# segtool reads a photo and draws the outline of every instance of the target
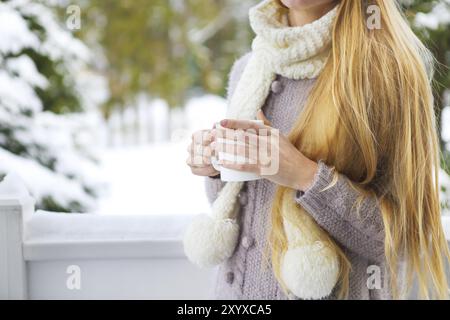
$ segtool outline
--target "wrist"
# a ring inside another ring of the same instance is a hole
[[[294,184],[294,189],[296,190],[305,191],[309,189],[312,185],[317,174],[319,167],[318,163],[304,156],[296,170],[297,174],[296,175],[296,180]]]
[[[220,179],[221,177],[220,172],[216,171],[218,172],[214,173],[213,174],[208,176],[209,178],[214,179]]]

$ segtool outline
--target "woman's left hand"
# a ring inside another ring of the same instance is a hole
[[[217,139],[218,136],[230,138],[233,134],[241,144],[233,148],[233,155],[252,160],[252,161],[239,162],[219,160],[219,163],[222,167],[235,170],[255,173],[279,185],[285,186],[297,190],[307,190],[312,184],[318,169],[318,164],[305,156],[290,142],[288,138],[281,134],[278,130],[271,127],[270,123],[264,115],[262,111],[259,111],[257,118],[264,121],[264,125],[249,121],[241,120],[224,120],[220,123],[223,129],[215,129],[212,133],[217,135],[215,141],[211,146],[217,153],[221,151],[229,153],[230,149],[221,139]],[[267,170],[267,168],[275,168],[275,170]],[[264,150],[260,147],[265,145]]]

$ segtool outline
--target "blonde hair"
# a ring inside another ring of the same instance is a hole
[[[412,32],[395,1],[377,0],[369,1],[380,9],[382,28],[378,30],[369,30],[366,25],[365,7],[363,1],[341,0],[333,32],[332,47],[330,57],[313,90],[302,114],[289,136],[292,143],[309,158],[323,161],[350,179],[353,187],[360,191],[363,196],[372,196],[378,198],[385,229],[385,254],[393,297],[400,298],[396,276],[401,261],[405,261],[407,270],[406,286],[410,290],[414,277],[418,281],[420,298],[448,298],[448,289],[444,265],[450,256],[441,223],[438,179],[439,151],[432,92],[427,67],[433,62],[430,53]],[[273,269],[280,282],[280,260],[287,248],[287,240],[283,228],[282,217],[290,214],[282,209],[285,196],[291,190],[279,186],[273,203],[272,222],[269,244],[271,248]],[[351,266],[339,245],[335,244],[341,260],[339,294],[342,299],[348,295],[348,279]]]

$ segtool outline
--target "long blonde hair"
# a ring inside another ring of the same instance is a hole
[[[441,222],[438,179],[439,151],[429,68],[432,61],[430,53],[414,34],[406,22],[396,1],[380,0],[364,1],[379,6],[381,17],[381,29],[370,30],[366,25],[365,7],[363,1],[341,0],[334,28],[330,58],[318,79],[302,114],[289,135],[291,142],[308,157],[315,160],[321,159],[351,180],[353,186],[365,196],[373,196],[378,198],[385,229],[385,254],[393,297],[399,297],[396,275],[402,261],[406,261],[408,289],[416,277],[419,287],[420,297],[427,299],[436,298],[449,298],[445,268],[449,253]],[[272,263],[276,277],[280,280],[280,260],[287,248],[287,240],[283,229],[282,216],[290,214],[282,210],[285,195],[292,190],[279,186],[273,203],[272,224],[269,242],[272,254]],[[341,258],[340,297],[345,298],[348,293],[348,278],[351,267],[339,245],[335,244]]]

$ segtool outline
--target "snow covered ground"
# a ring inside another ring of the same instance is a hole
[[[204,178],[193,176],[185,162],[187,156],[186,147],[189,141],[185,140],[177,143],[160,144],[152,146],[109,149],[102,152],[102,171],[109,184],[108,194],[100,200],[98,213],[103,214],[119,215],[140,214],[195,214],[208,212],[209,206],[204,191]]]
[[[204,178],[193,176],[186,162],[188,154],[186,150],[193,132],[210,127],[225,116],[226,104],[224,99],[216,96],[206,95],[201,97],[194,98],[189,101],[184,111],[180,111],[172,125],[174,129],[171,142],[164,142],[148,145],[109,148],[99,152],[100,156],[102,174],[109,186],[106,195],[100,199],[98,213],[115,215],[140,214],[195,214],[208,212],[210,208],[204,192]]]

